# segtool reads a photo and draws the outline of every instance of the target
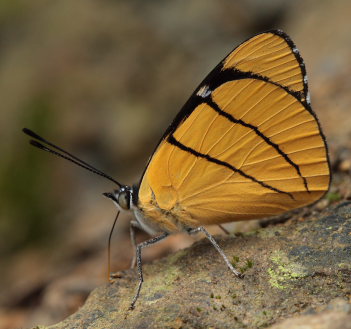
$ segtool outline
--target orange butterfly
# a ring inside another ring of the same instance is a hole
[[[139,295],[143,280],[141,260],[141,249],[163,239],[173,232],[185,231],[190,234],[202,231],[219,252],[232,272],[237,276],[242,276],[232,265],[204,225],[260,218],[275,215],[310,204],[320,199],[328,190],[330,182],[330,169],[326,142],[315,114],[311,108],[304,62],[293,42],[280,29],[259,34],[245,41],[226,56],[201,83],[167,129],[155,150],[138,183],[132,187],[121,184],[114,179],[27,129],[23,131],[34,138],[31,143],[35,146],[71,161],[116,183],[119,188],[111,193],[103,193],[107,197],[112,199],[119,209],[133,211],[136,219],[131,221],[131,236],[134,237],[134,228],[140,228],[155,237],[137,245],[133,240],[140,279],[137,291],[131,305],[133,309]]]

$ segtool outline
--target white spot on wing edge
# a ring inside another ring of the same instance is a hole
[[[196,95],[201,97],[204,98],[208,97],[211,93],[212,91],[210,90],[208,85],[206,85],[202,86],[197,92]]]
[[[292,47],[292,52],[296,54],[299,54],[299,50],[295,47],[293,49]]]
[[[303,79],[305,85],[306,84],[308,83],[308,78],[306,74]]]
[[[307,104],[310,105],[311,105],[310,97],[310,93],[308,92],[307,91],[306,100]]]

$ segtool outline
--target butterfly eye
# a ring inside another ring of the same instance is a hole
[[[130,208],[130,203],[129,192],[125,191],[121,191],[118,196],[118,198],[117,200],[119,205],[122,209],[129,210]]]

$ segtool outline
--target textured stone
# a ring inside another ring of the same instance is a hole
[[[297,328],[303,323],[308,328],[329,328],[332,323],[334,328],[349,328],[351,323],[349,297],[351,293],[351,202],[345,202],[327,209],[319,217],[302,221],[293,221],[284,225],[272,226],[247,234],[243,234],[237,237],[217,237],[218,242],[235,265],[246,273],[244,279],[235,279],[211,244],[205,238],[186,249],[144,267],[145,281],[135,310],[129,312],[128,308],[136,289],[138,279],[136,270],[129,270],[122,273],[122,277],[113,284],[107,284],[94,290],[82,308],[61,323],[48,327],[37,327],[42,329],[103,328],[264,328],[274,324],[272,328]]]

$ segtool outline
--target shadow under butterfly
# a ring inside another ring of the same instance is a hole
[[[315,114],[311,109],[305,65],[295,45],[285,33],[278,29],[258,34],[242,43],[220,62],[201,83],[167,129],[157,146],[137,184],[131,187],[123,184],[26,128],[22,130],[35,140],[30,141],[32,145],[61,157],[110,180],[118,185],[118,189],[104,195],[112,200],[118,208],[115,224],[120,210],[131,210],[136,218],[130,222],[132,244],[136,251],[133,266],[136,260],[140,281],[130,307],[132,310],[139,296],[143,280],[141,250],[164,239],[173,232],[184,231],[190,234],[203,232],[220,254],[231,271],[238,277],[242,277],[241,273],[235,269],[210,233],[205,229],[204,225],[219,224],[234,221],[256,219],[280,214],[290,210],[308,205],[322,198],[329,188],[331,175],[326,142]],[[141,229],[153,236],[150,240],[136,244],[134,231],[135,227]]]

